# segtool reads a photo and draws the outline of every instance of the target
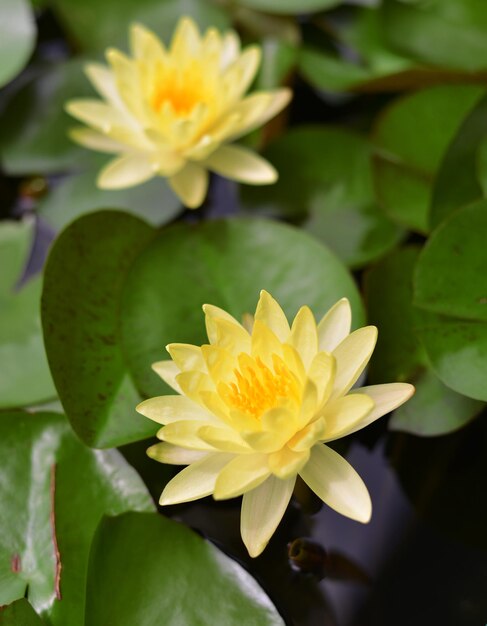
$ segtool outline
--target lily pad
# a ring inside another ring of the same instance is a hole
[[[43,622],[26,599],[22,598],[9,605],[0,608],[0,626],[42,626]]]
[[[163,230],[135,261],[125,283],[121,317],[123,350],[137,387],[147,396],[160,395],[162,386],[150,367],[153,362],[167,358],[164,346],[171,342],[202,344],[207,342],[201,306],[207,302],[221,307],[239,319],[246,313],[254,313],[260,290],[265,288],[277,299],[288,316],[292,317],[303,304],[309,305],[318,318],[341,297],[348,297],[352,304],[354,325],[360,325],[363,320],[362,304],[353,279],[333,253],[308,235],[295,228],[260,219],[251,220],[234,218],[195,225],[181,224]]]
[[[165,626],[208,624],[215,626],[239,626],[244,623],[259,626],[284,626],[284,621],[260,586],[242,567],[184,526],[155,514],[134,514],[130,513],[113,519],[104,519],[99,528],[92,547],[87,593],[86,619],[90,626],[105,626],[111,622],[121,626],[150,626],[163,622]],[[116,598],[116,602],[107,602],[107,598]]]
[[[472,86],[438,86],[405,96],[393,103],[381,116],[373,132],[373,140],[376,150],[374,161],[374,178],[378,200],[388,215],[399,223],[413,230],[426,233],[429,227],[429,210],[434,179],[442,158],[463,120],[483,94],[483,87]]]
[[[106,514],[115,515],[129,510],[152,511],[154,506],[140,478],[117,451],[92,451],[82,445],[72,432],[64,416],[50,413],[2,412],[0,416],[0,450],[2,461],[0,494],[2,502],[0,517],[2,532],[0,540],[0,604],[6,604],[26,595],[29,601],[38,612],[46,616],[52,626],[80,626],[84,624],[84,601],[90,544],[100,518]]]
[[[42,319],[46,351],[60,399],[75,431],[89,446],[110,447],[151,436],[155,431],[154,427],[134,411],[140,396],[130,377],[120,343],[120,298],[128,269],[135,258],[154,233],[153,229],[139,219],[120,212],[104,211],[88,215],[76,221],[61,234],[53,246],[45,271],[44,289],[42,299]]]
[[[392,222],[375,203],[370,165],[371,147],[365,138],[359,134],[338,128],[321,126],[304,126],[292,130],[273,142],[263,154],[276,166],[280,176],[278,182],[269,189],[242,189],[243,204],[248,210],[291,219],[298,222],[312,235],[328,246],[350,267],[359,267],[389,251],[401,238],[402,230]]]
[[[56,396],[56,392],[50,373],[44,350],[39,313],[41,290],[41,276],[36,276],[19,286],[32,244],[34,223],[30,222],[3,222],[0,227],[0,361],[3,365],[0,380],[0,408],[27,406],[45,401]]]
[[[36,36],[36,30],[35,21],[32,9],[28,0],[2,0],[0,11],[0,87],[14,78],[23,68],[27,62],[34,48]]]

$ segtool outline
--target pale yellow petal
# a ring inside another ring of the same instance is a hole
[[[69,130],[69,135],[72,140],[81,145],[90,149],[106,153],[110,153],[117,154],[124,151],[126,148],[123,144],[114,140],[100,132],[87,127],[77,127]]]
[[[158,423],[163,424],[184,420],[192,420],[215,421],[214,416],[197,404],[184,396],[166,396],[153,397],[142,402],[135,408],[139,413]]]
[[[198,432],[198,436],[204,441],[218,450],[224,452],[247,453],[251,451],[251,449],[236,430],[226,427],[220,423],[218,426],[203,426]]]
[[[201,349],[207,370],[216,386],[221,382],[226,383],[233,382],[235,378],[234,370],[238,365],[237,361],[234,355],[227,350],[216,345],[204,345]]]
[[[132,115],[136,119],[144,126],[149,123],[148,110],[146,100],[141,97],[142,86],[137,62],[128,57],[119,50],[111,48],[107,50],[106,57],[112,69],[115,79],[116,88],[123,104]]]
[[[332,307],[328,311],[321,320],[318,325],[318,331],[319,351],[331,352],[350,334],[352,315],[350,304],[347,298],[342,298]]]
[[[269,455],[268,464],[271,471],[277,478],[284,479],[288,479],[298,474],[298,473],[308,461],[310,454],[309,448],[299,451],[293,450],[286,446],[281,449]]]
[[[200,393],[206,391],[213,391],[215,388],[213,383],[209,375],[200,371],[194,370],[190,370],[178,374],[176,379],[180,387],[183,394],[198,403],[201,403],[201,398]]]
[[[293,346],[300,355],[304,366],[307,371],[318,350],[318,343],[316,323],[312,311],[306,306],[302,306],[298,312],[292,324],[290,337],[288,343]]]
[[[162,440],[177,446],[198,450],[210,450],[215,451],[213,447],[199,437],[198,433],[204,424],[201,420],[186,420],[173,422],[168,424],[159,430],[157,434],[158,438]]]
[[[271,475],[266,481],[251,491],[244,494],[242,503],[241,520],[241,531],[242,539],[251,557],[255,557],[262,553],[277,527],[285,512],[293,492],[295,481],[295,476],[284,481]]]
[[[114,127],[123,127],[130,123],[125,113],[119,109],[102,101],[93,99],[75,99],[67,102],[65,108],[68,113],[79,120],[105,133],[109,133]]]
[[[324,436],[325,428],[325,422],[323,418],[320,418],[310,423],[297,433],[294,436],[287,444],[290,449],[297,451],[304,451],[311,448],[316,443]]]
[[[368,326],[359,329],[347,336],[338,346],[333,352],[336,362],[336,371],[334,387],[331,398],[346,394],[357,380],[366,366],[373,352],[377,339],[377,328],[374,326]]]
[[[98,63],[89,63],[84,68],[85,73],[99,94],[109,103],[119,109],[121,101],[115,82],[114,76],[111,70],[107,67]]]
[[[180,19],[177,26],[171,42],[170,53],[172,58],[176,61],[182,62],[188,57],[197,57],[201,47],[201,40],[199,31],[197,26],[193,19],[187,16]]]
[[[368,418],[374,408],[374,402],[371,397],[363,393],[358,394],[354,393],[338,398],[332,402],[328,403],[321,414],[325,422],[325,432],[322,439],[324,441],[330,441],[344,436],[355,430],[355,426]]]
[[[227,499],[239,496],[257,487],[262,483],[271,475],[267,463],[267,455],[263,454],[248,454],[237,456],[227,465],[221,471],[216,481],[213,496],[217,500]]]
[[[361,420],[354,424],[346,434],[349,434],[358,431],[384,415],[394,410],[409,399],[415,392],[414,386],[407,383],[390,383],[388,384],[376,385],[363,387],[352,390],[351,395],[360,394],[365,394],[373,400],[374,406],[370,413]]]
[[[225,136],[227,140],[234,140],[250,132],[256,128],[264,124],[282,110],[289,102],[292,96],[292,92],[288,89],[284,88],[270,92],[257,92],[244,99],[233,108],[232,113],[238,119],[233,128]],[[218,132],[218,127],[212,130],[212,134]],[[221,123],[223,124],[227,121],[223,119]]]
[[[169,184],[175,193],[186,207],[191,208],[197,208],[202,204],[207,192],[208,186],[208,171],[195,163],[188,163],[178,172],[168,178]]]
[[[180,370],[176,364],[171,360],[166,360],[153,363],[151,367],[157,373],[159,377],[176,391],[181,394],[181,389],[179,385],[176,380],[176,376],[180,373]]]
[[[231,180],[256,185],[263,185],[275,183],[279,175],[275,168],[266,160],[254,152],[241,146],[227,145],[218,148],[203,161],[202,165],[212,171]]]
[[[166,505],[192,501],[205,497],[212,494],[214,489],[215,483],[218,475],[225,465],[232,460],[233,455],[227,454],[217,453],[206,456],[202,459],[191,464],[180,472],[168,483],[163,491],[159,501],[160,505]]]
[[[233,101],[240,99],[243,94],[247,91],[255,76],[261,60],[261,50],[259,46],[248,46],[225,71],[223,79],[224,85],[229,91],[233,91],[231,95]],[[231,90],[231,85],[236,85],[235,91]]]
[[[184,448],[165,442],[160,442],[148,448],[146,452],[149,457],[161,463],[176,465],[188,465],[206,457],[211,453],[207,451],[192,450]]]
[[[309,461],[299,473],[308,486],[329,506],[340,513],[357,521],[366,523],[370,520],[372,508],[370,497],[367,488],[358,474],[346,460],[326,445],[319,444],[313,447]]]
[[[240,52],[240,40],[237,34],[232,31],[228,31],[223,37],[221,51],[220,64],[220,68],[224,70],[237,59]]]
[[[282,345],[278,338],[266,324],[258,320],[255,320],[252,332],[251,343],[251,353],[254,358],[260,358],[267,367],[272,368],[273,366],[273,354],[282,357]]]
[[[136,23],[131,25],[130,32],[130,45],[133,56],[137,59],[148,61],[153,63],[161,61],[165,59],[165,49],[159,38],[151,31],[141,24]]]
[[[246,431],[241,433],[242,438],[247,442],[249,446],[257,452],[270,453],[278,450],[283,447],[288,440],[293,436],[296,431],[296,420],[292,412],[281,408],[273,408],[265,412],[261,419],[262,423],[262,430]]]
[[[217,330],[213,323],[214,319],[223,319],[236,325],[237,327],[241,325],[235,318],[222,308],[209,304],[204,304],[202,308],[205,314],[205,320],[207,332],[210,343],[216,343],[218,340],[218,335]]]
[[[333,388],[336,370],[336,361],[333,355],[325,352],[319,352],[314,358],[308,370],[308,377],[315,384],[317,391],[317,400],[318,406],[323,405],[328,400]]]
[[[258,320],[266,325],[276,336],[281,342],[285,342],[289,338],[290,328],[288,321],[282,309],[275,299],[266,291],[262,289],[255,313],[255,320]]]
[[[154,177],[154,170],[150,159],[145,154],[139,153],[127,153],[109,162],[100,172],[97,179],[97,185],[102,189],[121,189],[126,188],[143,183]]]
[[[211,343],[226,350],[233,355],[237,355],[243,352],[250,352],[251,344],[251,339],[249,334],[242,325],[235,321],[231,321],[222,317],[215,317],[207,316],[206,321],[206,326]]]
[[[172,343],[165,346],[170,355],[181,371],[194,370],[205,372],[206,368],[205,362],[202,354],[201,347],[190,344],[178,343]]]
[[[298,428],[302,428],[315,417],[318,407],[318,390],[316,384],[310,379],[308,379],[303,389],[301,403],[298,420]]]

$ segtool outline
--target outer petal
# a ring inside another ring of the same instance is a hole
[[[370,497],[367,489],[361,478],[348,462],[331,448],[322,444],[318,444],[312,448],[310,459],[300,472],[301,477],[316,494],[328,505],[340,513],[357,521],[366,523],[370,520],[372,507]]]
[[[344,339],[333,352],[333,355],[336,359],[336,371],[334,388],[330,399],[338,397],[347,393],[356,381],[366,366],[373,352],[377,339],[377,328],[374,326],[366,326],[355,331]]]
[[[165,57],[165,50],[159,38],[151,31],[139,23],[134,23],[130,29],[130,45],[133,56],[137,59],[144,59],[147,61],[153,62],[162,61]]]
[[[269,455],[269,468],[275,476],[281,479],[287,479],[296,476],[309,459],[310,453],[309,448],[301,451],[292,450],[287,446],[274,453]]]
[[[150,159],[146,154],[131,152],[124,155],[109,162],[101,171],[97,179],[97,185],[103,189],[121,189],[140,184],[154,177],[155,173]]]
[[[139,413],[161,424],[167,424],[178,421],[187,420],[215,421],[214,417],[200,406],[184,396],[168,396],[170,395],[151,398],[140,403],[136,408]]]
[[[203,161],[202,165],[215,172],[227,178],[240,182],[258,185],[272,184],[277,181],[278,175],[276,170],[269,162],[252,151],[240,146],[230,145],[220,147]]]
[[[157,434],[158,438],[174,445],[195,450],[203,450],[215,451],[213,446],[202,440],[199,436],[199,430],[205,425],[201,421],[189,420],[180,420],[182,421],[172,422],[159,430]]]
[[[78,127],[70,129],[69,134],[70,138],[79,144],[90,149],[102,152],[116,154],[122,152],[126,149],[126,146],[93,129],[85,127]]]
[[[414,386],[407,383],[391,383],[387,384],[368,386],[355,389],[351,392],[351,396],[357,394],[365,394],[374,400],[374,407],[369,414],[355,424],[346,434],[349,434],[358,431],[380,417],[394,410],[409,399],[415,392]]]
[[[282,110],[289,102],[292,96],[292,91],[286,88],[282,88],[271,92],[256,92],[244,99],[230,111],[230,114],[237,115],[238,122],[226,133],[227,140],[233,140],[248,133],[254,129],[262,125]],[[219,125],[220,127],[228,123],[225,117]],[[215,127],[211,132],[219,135],[219,128]]]
[[[318,338],[320,351],[332,352],[350,333],[352,314],[350,304],[347,298],[342,298],[328,311],[318,324]]]
[[[202,203],[206,195],[208,186],[208,172],[202,167],[194,163],[187,163],[180,171],[172,176],[168,179],[170,186],[183,203],[187,208],[198,208]]]
[[[98,63],[90,63],[85,66],[84,70],[90,81],[101,96],[111,104],[115,105],[117,107],[121,107],[121,101],[117,89],[112,71],[107,67]]]
[[[152,368],[160,377],[164,382],[170,386],[179,393],[182,393],[180,386],[176,380],[176,376],[179,375],[180,371],[179,367],[171,360],[166,360],[153,363]]]
[[[317,353],[318,349],[317,328],[313,314],[308,306],[301,307],[293,321],[289,342],[297,351],[300,355],[306,371]]]
[[[146,452],[149,457],[161,463],[179,465],[188,465],[207,457],[211,452],[195,450],[191,450],[184,448],[165,442],[160,442],[148,448]]]
[[[109,132],[114,127],[122,127],[132,123],[129,117],[121,110],[111,105],[96,99],[76,99],[68,101],[65,107],[66,111],[72,116],[105,133]]]
[[[288,338],[290,333],[290,327],[287,319],[282,309],[275,299],[266,291],[262,289],[255,313],[255,321],[259,320],[272,330],[273,332],[281,342],[285,342]]]
[[[236,456],[220,473],[217,479],[214,490],[214,498],[218,500],[231,498],[239,496],[257,487],[267,479],[270,475],[270,471],[267,465],[267,455],[263,454],[248,454]]]
[[[196,370],[204,372],[206,371],[206,366],[202,354],[201,347],[190,344],[176,343],[172,343],[165,346],[170,355],[181,371]]]
[[[262,552],[276,529],[284,514],[292,494],[295,482],[295,476],[284,481],[271,475],[266,481],[253,490],[244,494],[241,515],[241,533],[243,541],[251,557],[256,557]]]
[[[251,452],[250,448],[235,430],[224,426],[221,423],[217,426],[206,425],[199,429],[198,436],[204,441],[218,450],[223,452],[242,453]]]
[[[193,501],[207,496],[213,493],[216,480],[218,475],[225,465],[232,460],[233,455],[227,454],[218,453],[211,454],[196,462],[190,465],[175,476],[166,486],[161,495],[159,502],[161,505],[165,505]]]
[[[354,393],[337,399],[327,404],[321,415],[325,423],[325,431],[321,441],[331,441],[344,436],[354,431],[354,427],[361,422],[368,419],[374,407],[374,402],[371,397],[363,393],[359,394]]]

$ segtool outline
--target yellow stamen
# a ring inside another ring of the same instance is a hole
[[[229,407],[237,409],[253,417],[258,418],[266,411],[278,405],[280,400],[284,398],[290,398],[298,402],[300,398],[299,386],[296,378],[280,357],[274,354],[272,356],[273,369],[269,369],[258,356],[255,360],[243,352],[238,358],[239,368],[234,370],[235,381],[229,384],[221,383],[218,387],[219,394]]]

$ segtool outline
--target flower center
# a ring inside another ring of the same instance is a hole
[[[181,116],[189,114],[199,102],[206,101],[205,92],[205,87],[201,73],[195,68],[188,67],[181,70],[169,69],[161,73],[158,78],[157,83],[152,95],[151,102],[152,108],[159,113],[166,102],[170,104],[176,115]]]
[[[265,365],[259,357],[254,359],[247,354],[243,353],[238,356],[239,368],[234,369],[235,381],[229,384],[220,383],[219,388],[220,395],[230,408],[235,408],[253,417],[258,418],[266,411],[278,405],[281,398],[290,398],[299,403],[299,387],[296,378],[281,358],[274,354],[272,356],[273,368],[271,369]]]

